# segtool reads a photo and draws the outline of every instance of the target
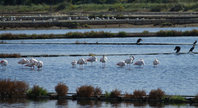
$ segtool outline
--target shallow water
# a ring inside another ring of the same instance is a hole
[[[87,59],[89,56],[72,56],[50,57],[34,57],[39,61],[44,61],[44,67],[40,70],[33,70],[27,67],[23,68],[17,62],[22,58],[5,58],[8,62],[7,70],[0,68],[1,78],[8,78],[27,81],[31,87],[36,84],[43,87],[50,92],[55,92],[54,88],[58,82],[65,82],[69,88],[69,92],[75,93],[76,88],[84,85],[88,85],[99,86],[103,90],[103,94],[106,90],[109,92],[118,87],[124,94],[126,90],[129,93],[133,93],[134,90],[139,89],[143,89],[147,91],[147,94],[153,89],[161,88],[166,94],[171,95],[194,95],[198,93],[197,89],[198,85],[197,74],[198,64],[196,60],[198,56],[197,54],[175,54],[174,49],[175,45],[96,45],[62,44],[24,44],[26,43],[37,43],[41,42],[46,43],[58,43],[65,42],[63,43],[75,42],[76,40],[92,42],[96,41],[113,42],[117,43],[121,42],[126,43],[130,42],[129,39],[134,41],[138,38],[106,38],[104,39],[55,39],[33,40],[5,40],[8,43],[20,43],[23,41],[23,44],[0,44],[1,49],[0,53],[19,53],[23,55],[27,55],[54,54],[58,55],[61,54],[65,55],[70,54],[84,54],[88,55],[89,53],[98,54],[134,54],[135,58],[134,62],[140,59],[144,59],[146,65],[141,67],[131,65],[129,70],[126,65],[126,67],[121,68],[115,65],[118,62],[127,59],[130,55],[107,56],[108,58],[105,69],[103,68],[101,62],[98,60],[103,56],[97,56],[98,61],[93,63],[93,66],[89,63],[81,68],[77,64],[76,68],[72,68],[71,63],[74,59],[77,60],[81,58]],[[185,45],[181,45],[181,52],[187,53],[192,46],[191,44],[198,39],[198,37],[169,37],[165,38],[155,37],[150,38],[143,38],[143,42],[148,43],[172,43],[183,44]],[[152,61],[156,58],[161,62],[157,67],[153,67]],[[148,55],[148,53],[161,53],[157,55]],[[197,52],[196,47],[193,52]],[[171,53],[166,55],[162,53]],[[32,57],[28,57],[25,59],[29,59]]]
[[[70,32],[83,32],[98,31],[98,32],[101,31],[115,33],[120,33],[118,32],[123,31],[127,33],[141,33],[146,30],[147,31],[152,32],[156,32],[162,30],[173,30],[186,31],[186,30],[190,31],[194,29],[197,29],[197,27],[165,27],[163,28],[107,28],[91,29],[64,29],[48,30],[3,30],[1,31],[0,29],[0,34],[4,33],[21,34],[64,34]]]
[[[162,103],[144,103],[130,102],[126,102],[108,101],[102,101],[84,100],[61,100],[63,99],[58,100],[54,100],[42,99],[38,100],[22,99],[0,99],[0,106],[3,108],[66,108],[83,108],[81,107],[88,108],[116,108],[129,108],[133,107],[137,108],[141,107],[148,108],[179,108],[194,108],[198,106],[193,104],[192,105],[188,104],[170,105],[166,105]]]

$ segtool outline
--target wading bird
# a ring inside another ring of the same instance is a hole
[[[77,62],[77,64],[82,65],[82,69],[83,68],[83,64],[87,64],[87,62],[82,58],[80,58]]]
[[[116,64],[117,65],[121,67],[126,66],[126,65],[125,61],[121,61]]]
[[[107,57],[103,55],[103,56],[100,60],[101,63],[102,61],[102,68],[104,63],[104,68],[105,66],[105,62],[107,61]]]
[[[155,59],[153,62],[153,65],[156,66],[161,63],[158,61],[160,60]]]
[[[130,68],[130,64],[132,64],[134,59],[135,59],[133,55],[131,55],[127,60],[126,58],[125,63],[127,64],[127,68],[129,64],[129,70]]]
[[[93,56],[91,57],[86,60],[87,62],[91,62],[91,67],[92,65],[92,63],[97,61],[97,57]]]
[[[22,69],[23,67],[23,65],[27,63],[25,62],[28,61],[24,58],[23,58],[17,63],[22,65]]]
[[[141,67],[141,65],[145,65],[145,63],[143,59],[141,59],[137,61],[133,64],[135,65],[139,65],[137,66]]]
[[[42,61],[38,61],[35,66],[37,66],[38,70],[39,69],[43,67],[43,62]]]
[[[3,59],[0,63],[3,67],[4,68],[5,66],[5,70],[8,63],[7,60]]]
[[[76,67],[77,62],[75,61],[77,60],[75,60],[71,62],[72,66],[72,67]]]

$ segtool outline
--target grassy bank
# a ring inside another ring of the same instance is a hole
[[[144,31],[141,33],[127,33],[122,31],[118,33],[114,33],[101,31],[97,32],[98,31],[84,32],[85,33],[79,32],[71,32],[64,34],[60,35],[62,34],[57,35],[53,34],[39,34],[41,35],[34,34],[30,35],[24,34],[12,34],[10,33],[0,34],[0,40],[23,39],[45,39],[62,38],[103,38],[120,37],[141,37],[158,36],[191,36],[198,36],[198,30],[196,29],[189,31],[183,31],[185,32],[173,30],[161,30],[155,33],[151,33],[148,31]],[[3,44],[7,42],[1,41],[0,43]]]
[[[194,12],[198,10],[198,3],[196,2],[184,2],[166,3],[135,3],[137,2],[129,3],[123,3],[105,4],[68,4],[64,2],[62,3],[61,3],[54,5],[41,4],[37,5],[32,4],[28,5],[24,5],[8,6],[0,6],[0,12],[3,13],[18,13],[23,12],[21,13],[28,12],[116,12],[125,12],[123,11],[132,12],[174,12]]]

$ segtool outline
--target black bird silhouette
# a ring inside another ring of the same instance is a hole
[[[195,46],[195,43],[191,49],[190,49],[188,53],[192,52],[194,50]]]
[[[176,50],[176,53],[180,53],[179,52],[181,48],[180,46],[176,46],[174,50]]]
[[[193,44],[194,46],[197,42],[197,39]]]
[[[137,44],[139,44],[140,41],[144,41],[140,38],[139,38],[136,43]]]

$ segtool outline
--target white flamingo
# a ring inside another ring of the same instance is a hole
[[[103,55],[103,56],[100,60],[101,63],[102,61],[102,64],[104,64],[104,68],[105,66],[105,62],[107,61],[107,57]],[[102,66],[103,66],[103,65],[102,65]]]
[[[160,60],[155,59],[153,62],[153,65],[156,66],[161,63],[158,61]]]
[[[91,62],[91,67],[92,65],[92,63],[97,61],[97,57],[93,56],[89,58],[88,57],[87,62]]]
[[[77,62],[75,61],[77,60],[75,60],[71,62],[72,66],[72,67],[76,67]]]
[[[23,65],[27,63],[25,62],[28,61],[24,58],[23,58],[17,63],[22,65],[22,69],[23,67]]]
[[[32,63],[28,60],[26,61],[26,65],[24,66],[33,67],[34,70],[34,64]]]
[[[121,61],[116,64],[117,65],[121,67],[126,66],[126,65],[125,61]]]
[[[36,59],[32,58],[30,59],[30,63],[34,64],[33,65],[33,70],[34,68],[34,67],[37,63],[38,61]]]
[[[38,69],[43,67],[43,62],[42,61],[38,61],[35,66],[37,66]]]
[[[77,64],[82,65],[82,69],[83,68],[83,64],[87,64],[87,62],[82,58],[80,58],[77,62]]]
[[[137,61],[134,63],[134,65],[138,65],[140,68],[141,65],[145,65],[145,63],[143,59],[141,59]]]
[[[129,64],[129,70],[130,68],[130,64],[132,64],[134,59],[135,59],[133,55],[131,55],[127,60],[126,58],[125,63],[127,64],[127,68]]]
[[[5,66],[5,70],[8,63],[7,60],[3,59],[0,63],[3,67],[4,68]]]

